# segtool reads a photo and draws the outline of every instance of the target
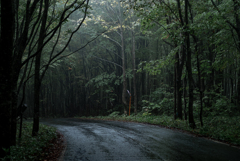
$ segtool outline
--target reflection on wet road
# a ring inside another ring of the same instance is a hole
[[[110,121],[90,120],[86,120],[69,118],[67,119],[47,119],[41,120],[41,122],[56,127],[64,135],[67,142],[67,147],[64,156],[64,161],[109,161],[107,160],[116,161],[162,161],[205,161],[240,161],[240,149],[223,144],[214,142],[203,138],[196,137],[173,130],[162,128],[156,126],[134,123],[130,123]]]

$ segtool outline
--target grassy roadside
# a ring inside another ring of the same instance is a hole
[[[140,113],[136,115],[127,116],[119,115],[118,116],[118,112],[114,112],[108,116],[86,117],[80,117],[86,119],[95,119],[108,120],[123,121],[134,122],[145,123],[163,126],[169,128],[173,128],[185,131],[185,132],[189,132],[196,135],[206,137],[233,145],[238,146],[240,146],[240,116],[230,117],[225,116],[213,117],[207,117],[203,118],[204,127],[200,127],[200,122],[196,119],[195,122],[197,127],[195,129],[191,129],[189,126],[188,122],[184,120],[174,120],[173,117],[167,116],[163,116],[165,115],[159,116],[145,115],[145,113]]]
[[[59,134],[57,134],[56,128],[51,127],[41,124],[40,123],[39,131],[39,135],[35,137],[31,137],[32,129],[32,122],[24,122],[23,125],[22,133],[22,137],[21,139],[17,139],[17,144],[16,146],[12,146],[10,152],[10,156],[8,156],[9,159],[13,161],[35,161],[46,160],[44,159],[48,157],[47,156],[51,155],[52,151],[50,150],[49,152],[49,148],[51,148],[56,142],[59,137]],[[7,161],[7,158],[2,159]]]

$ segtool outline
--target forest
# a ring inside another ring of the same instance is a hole
[[[0,158],[5,156],[9,147],[16,144],[18,121],[18,117],[22,115],[26,118],[33,118],[33,125],[32,136],[37,136],[39,129],[39,118],[74,117],[90,117],[116,115],[127,118],[133,116],[153,116],[157,118],[167,117],[176,120],[183,120],[190,129],[200,128],[204,130],[208,125],[215,126],[226,123],[223,131],[233,126],[235,131],[231,131],[234,140],[240,139],[239,131],[240,97],[240,42],[240,0],[234,0],[100,0],[7,0],[1,1],[0,30],[0,110]]]

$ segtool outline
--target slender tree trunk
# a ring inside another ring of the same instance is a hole
[[[123,86],[122,97],[122,101],[124,108],[124,114],[127,115],[127,102],[126,98],[127,88],[126,71],[125,59],[124,44],[124,38],[122,24],[121,25],[120,29],[121,31],[121,48],[122,58],[122,62],[123,78]]]
[[[11,146],[12,146],[16,145],[16,141],[17,129],[17,112],[18,100],[17,91],[16,93],[17,88],[18,74],[14,73],[18,71],[13,71],[12,74],[13,74],[12,79],[13,79],[12,82],[13,86],[12,87],[12,100],[11,117]]]
[[[45,5],[44,7],[44,11],[42,19],[41,27],[40,31],[40,35],[38,45],[38,50],[36,50],[40,52],[36,55],[35,64],[35,69],[34,86],[34,112],[33,125],[32,136],[36,136],[38,134],[39,128],[39,111],[40,99],[39,99],[41,83],[40,74],[40,66],[42,50],[42,47],[46,32],[46,25],[48,13],[49,4],[49,0],[44,0]]]
[[[180,60],[179,55],[177,52],[175,58],[176,59],[175,68],[176,68],[175,75],[175,81],[176,103],[177,113],[177,117],[181,119],[182,119],[182,95],[181,86],[182,88],[181,80],[183,67],[185,60],[185,51],[183,46],[183,49],[181,61]],[[184,27],[184,25],[182,13],[180,0],[177,0],[177,4],[179,16],[182,27]]]
[[[181,80],[183,67],[185,60],[185,51],[183,47],[183,51],[180,51],[182,54],[181,60],[180,61],[179,54],[180,53],[176,53],[176,67],[177,65],[176,70],[176,100],[177,114],[177,118],[180,118],[182,121],[182,88],[181,90],[182,86],[182,82]]]
[[[135,55],[135,36],[134,29],[132,29],[132,53],[133,69],[133,80],[134,96],[134,111],[136,115],[137,112],[137,96],[136,81],[136,70]]]
[[[177,62],[175,62],[174,67],[174,120],[176,120],[177,116],[176,110],[177,106],[177,80],[176,82],[177,76]],[[175,57],[176,59],[176,54]]]
[[[235,30],[238,36],[238,42],[237,47],[239,52],[240,50],[240,25],[239,10],[239,2],[236,0],[232,0],[234,4],[234,15],[236,23],[236,25]],[[240,81],[238,81],[237,89],[238,93],[238,100],[237,102],[239,106],[240,103]],[[238,74],[238,78],[240,75],[240,71]]]
[[[185,32],[186,36],[186,43],[187,57],[186,68],[187,66],[188,76],[189,92],[189,100],[188,104],[189,112],[189,123],[192,128],[195,128],[195,124],[193,114],[193,94],[192,75],[191,57],[190,43],[190,39],[188,31]],[[185,0],[185,21],[186,29],[188,29],[188,0]]]
[[[144,85],[145,79],[145,73],[143,69],[143,65],[142,64],[141,71],[141,87],[142,91],[141,89],[142,95],[142,99],[145,94],[145,83]]]
[[[199,116],[201,124],[202,127],[203,125],[202,117],[203,109],[203,102],[202,104],[203,92],[202,84],[201,73],[200,66],[199,53],[197,47],[197,39],[195,38],[194,37],[195,41],[194,39],[195,43],[195,51],[197,55],[197,62],[198,78],[199,84],[200,100],[200,111]]]
[[[183,87],[183,91],[184,103],[184,119],[187,120],[187,110],[186,112],[187,108],[187,103],[186,98],[186,94],[187,90],[186,92],[187,81],[186,76],[183,81],[183,85],[184,83]]]

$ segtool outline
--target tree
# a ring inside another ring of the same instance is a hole
[[[7,1],[1,1],[1,28],[0,47],[2,51],[0,55],[0,71],[1,75],[0,80],[0,100],[2,100],[0,104],[0,132],[1,130],[0,139],[0,158],[2,158],[8,153],[7,149],[9,149],[11,144],[11,127],[11,118],[12,100],[12,96],[15,94],[12,86],[13,82],[13,74],[14,74],[12,66],[13,64],[13,50],[14,34],[15,16],[15,12],[13,6],[15,5],[15,1],[11,0]]]
[[[49,3],[48,0],[46,0],[45,3],[45,9],[43,15],[41,27],[40,32],[40,36],[38,46],[38,54],[36,55],[35,70],[35,83],[34,87],[35,91],[34,116],[33,132],[32,133],[33,136],[37,135],[37,133],[39,129],[39,98],[41,82],[50,64],[61,54],[66,50],[74,34],[78,31],[86,17],[87,13],[88,6],[89,0],[85,0],[81,2],[74,1],[69,5],[62,11],[61,19],[60,20],[54,28],[55,31],[59,30],[57,37],[57,40],[54,46],[52,51],[50,53],[50,59],[49,59],[47,64],[46,64],[42,74],[40,75],[40,67],[41,51],[42,53],[41,47],[43,44],[44,38],[47,38],[46,29],[46,25],[48,14]],[[84,13],[83,18],[80,22],[70,34],[70,35],[67,39],[67,41],[60,50],[60,51],[53,55],[56,45],[59,41],[59,39],[61,35],[61,29],[64,19],[67,20],[68,17],[75,11],[80,8],[84,8],[83,13]],[[74,9],[65,16],[65,12],[73,8],[74,6]],[[64,4],[66,5],[68,1]],[[51,30],[50,33],[52,32]]]
[[[190,42],[189,29],[188,11],[188,0],[185,0],[185,31],[186,42],[187,58],[186,64],[188,75],[189,92],[189,102],[188,106],[189,112],[189,123],[192,128],[195,128],[196,125],[195,124],[193,116],[193,90],[192,79],[193,81],[192,74],[192,69],[191,62],[192,58],[191,57]]]
[[[6,55],[6,64],[1,69],[3,76],[2,85],[5,87],[1,91],[1,97],[3,101],[1,105],[2,109],[4,109],[0,114],[3,119],[0,126],[5,132],[1,138],[1,139],[5,140],[4,144],[0,146],[1,152],[1,156],[2,158],[5,154],[2,148],[8,149],[10,145],[15,145],[16,141],[16,114],[18,97],[17,92],[19,75],[20,75],[21,68],[36,56],[36,80],[36,84],[39,85],[38,74],[40,70],[39,66],[41,57],[41,53],[43,49],[53,38],[59,30],[58,36],[60,34],[61,28],[64,23],[73,12],[79,9],[86,9],[82,11],[86,17],[89,0],[79,2],[76,0],[71,1],[70,5],[67,6],[68,0],[66,2],[59,14],[56,14],[55,9],[58,1],[51,1],[51,4],[49,0],[39,0],[29,1],[21,3],[19,3],[20,1],[15,2],[11,1],[6,3],[5,2],[1,3],[1,46],[6,52],[2,55],[4,60]],[[49,60],[45,65],[41,77],[43,77],[49,66],[67,47],[73,35],[81,26],[84,20],[84,17],[83,19],[71,34],[66,45],[57,54],[53,54],[56,45],[54,46]],[[48,14],[48,10],[52,4],[54,7],[51,8],[51,17]],[[35,119],[37,123],[34,129],[36,134],[38,128],[37,124],[39,123],[37,119]],[[42,13],[43,4],[45,4],[44,12]],[[41,26],[40,34],[37,34],[39,30],[39,26]],[[47,24],[47,17],[50,17],[48,25]],[[7,12],[6,8],[11,8]],[[40,90],[36,88],[36,93]],[[57,40],[55,44],[59,43],[57,38]],[[39,115],[36,113],[35,118]],[[5,34],[9,32],[9,36]],[[28,50],[28,54],[24,53]],[[12,94],[8,96],[8,92]],[[34,111],[38,114],[38,110]],[[36,48],[36,43],[39,46]],[[14,21],[16,15],[16,22]],[[10,22],[9,19],[9,14],[10,16]],[[25,74],[23,74],[24,78]]]
[[[34,136],[36,136],[38,132],[39,128],[39,100],[40,102],[39,96],[41,83],[40,76],[40,65],[42,50],[43,50],[42,48],[44,41],[45,36],[46,38],[46,25],[47,21],[49,4],[49,0],[44,0],[44,9],[42,18],[41,22],[41,26],[39,36],[38,46],[37,48],[38,54],[36,55],[35,62],[35,66],[34,83],[34,120],[32,134]]]

